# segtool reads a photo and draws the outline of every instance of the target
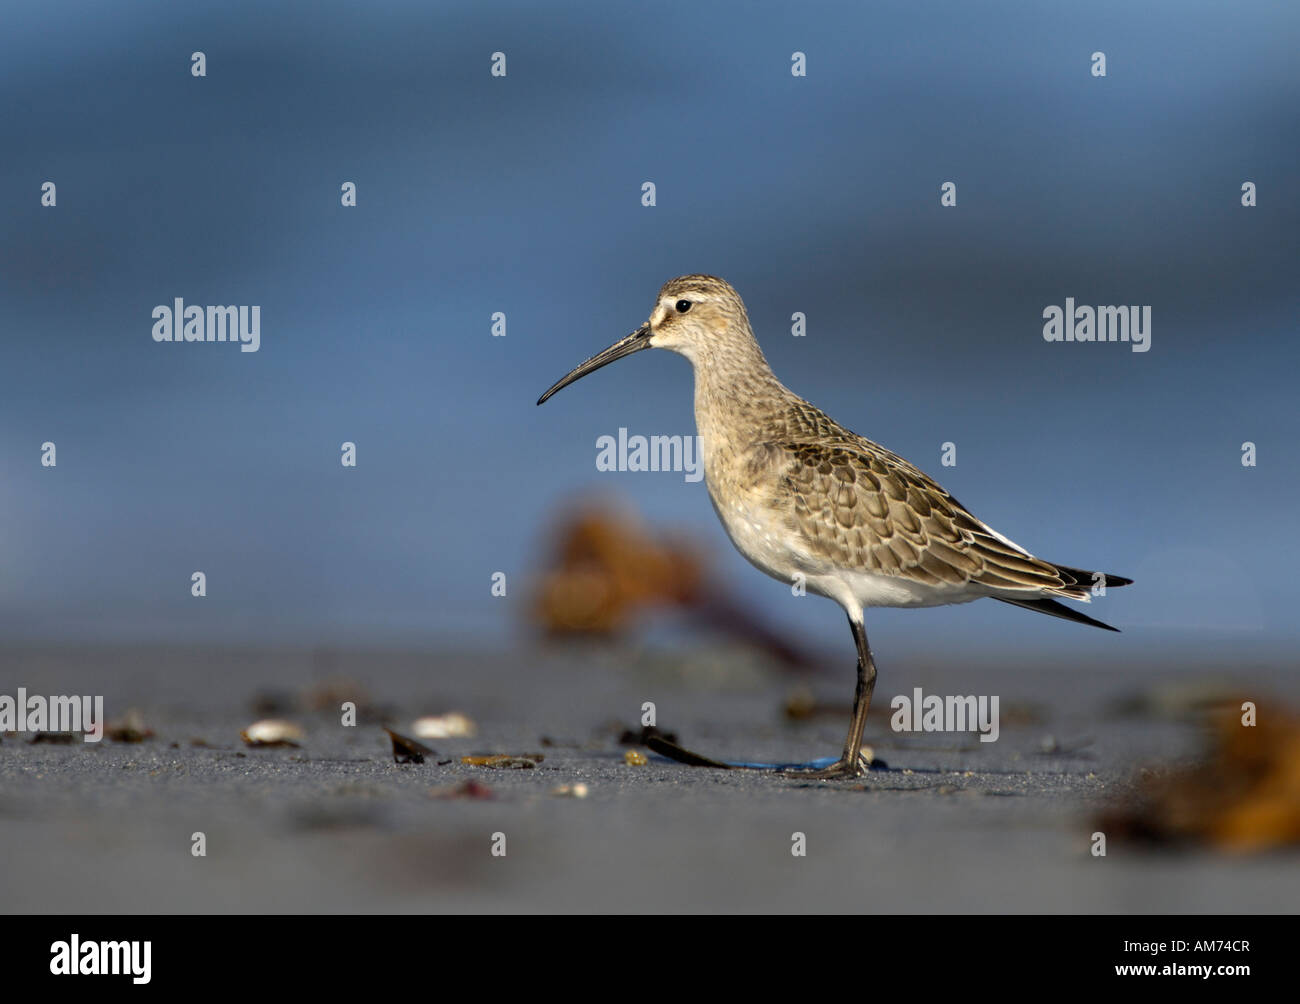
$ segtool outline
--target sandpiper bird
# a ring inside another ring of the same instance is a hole
[[[664,284],[648,321],[634,332],[577,366],[542,395],[539,405],[567,385],[620,358],[650,347],[673,350],[692,362],[695,378],[694,408],[708,493],[732,544],[757,568],[786,583],[802,580],[808,590],[834,600],[846,611],[857,648],[857,685],[850,727],[841,758],[825,769],[803,772],[806,777],[853,777],[867,770],[861,740],[877,673],[863,624],[864,607],[920,607],[964,603],[988,596],[1032,610],[1110,630],[1117,630],[1057,602],[1056,597],[1088,602],[1094,586],[1123,586],[1133,580],[1056,564],[1035,557],[975,517],[942,487],[906,460],[847,429],[783,386],[774,376],[756,340],[740,296],[726,280],[706,275],[687,275]]]

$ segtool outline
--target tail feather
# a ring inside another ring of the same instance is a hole
[[[1118,633],[1118,629],[1081,613],[1074,609],[1054,600],[1046,598],[1030,599],[1021,599],[1002,597],[995,597],[1003,602],[1038,612]],[[1119,579],[1118,585],[1128,584],[1131,580]]]
[[[1090,590],[1094,585],[1103,584],[1108,587],[1119,587],[1132,584],[1133,580],[1128,578],[1106,573],[1097,572],[1056,564],[1055,567],[1062,573],[1073,578],[1076,585]]]

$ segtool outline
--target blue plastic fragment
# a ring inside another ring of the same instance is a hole
[[[811,761],[799,763],[777,763],[750,761],[720,761],[731,767],[749,769],[778,770],[813,770],[828,767],[837,762],[837,757],[823,757]]]

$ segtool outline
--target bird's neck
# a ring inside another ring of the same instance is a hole
[[[732,351],[720,359],[694,361],[695,386],[694,405],[697,428],[707,452],[741,450],[763,439],[790,393],[776,378],[756,342],[750,340],[747,345]]]

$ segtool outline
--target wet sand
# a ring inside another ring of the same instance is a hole
[[[1111,841],[1104,859],[1089,854],[1096,811],[1124,794],[1141,765],[1188,763],[1201,746],[1194,704],[1197,686],[1215,678],[1215,667],[1071,667],[1061,664],[891,662],[868,724],[867,741],[892,768],[854,783],[818,783],[754,772],[689,768],[650,754],[647,766],[626,765],[619,732],[638,725],[643,701],[655,702],[659,725],[701,754],[739,759],[804,760],[837,753],[847,722],[851,669],[812,678],[812,691],[835,709],[795,723],[781,713],[792,682],[752,653],[738,650],[554,649],[409,653],[256,649],[12,648],[0,649],[0,693],[103,694],[110,720],[136,707],[156,736],[147,742],[50,745],[7,734],[0,743],[0,897],[7,912],[431,912],[436,911],[1285,912],[1300,902],[1295,853],[1243,857],[1147,849]],[[919,686],[927,693],[999,695],[1002,728],[997,743],[980,743],[974,734],[890,732],[889,699]],[[380,719],[403,732],[419,714],[465,711],[479,726],[476,738],[424,741],[439,753],[422,764],[395,765]],[[250,749],[238,731],[268,714],[297,721],[307,732],[300,748]],[[1300,682],[1282,668],[1261,665],[1236,673],[1238,688],[1300,704]],[[497,770],[461,765],[460,755],[478,753],[544,753],[535,770]],[[365,691],[360,724],[346,729],[331,709],[355,687]],[[434,797],[471,779],[488,788],[491,798]],[[556,796],[552,789],[577,782],[589,788],[585,799]],[[195,833],[205,834],[206,857],[190,853]],[[806,856],[791,855],[795,833],[804,834]]]

